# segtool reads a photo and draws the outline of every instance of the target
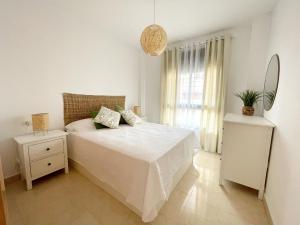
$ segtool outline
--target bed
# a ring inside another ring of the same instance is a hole
[[[140,216],[144,222],[150,222],[154,220],[160,209],[167,200],[173,190],[188,168],[191,166],[194,153],[195,137],[193,132],[185,129],[173,128],[163,125],[144,122],[133,127],[126,125],[122,125],[117,129],[85,129],[74,132],[70,132],[68,136],[68,148],[70,161],[70,165],[108,192]],[[112,109],[116,105],[125,106],[125,96],[92,96],[68,94],[64,94],[64,112],[65,124],[75,121],[84,119],[89,117],[89,112],[99,109],[102,105]]]

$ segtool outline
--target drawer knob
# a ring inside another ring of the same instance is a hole
[[[50,150],[49,146],[47,149],[46,147],[46,151],[49,151]]]
[[[51,166],[51,163],[48,163],[48,166]]]

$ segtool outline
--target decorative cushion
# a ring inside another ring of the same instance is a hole
[[[129,110],[123,110],[121,113],[122,116],[129,125],[133,126],[138,123],[141,123],[142,121],[142,119],[135,114],[134,113],[133,111]]]
[[[99,129],[108,128],[108,127],[100,123],[94,122],[94,125],[96,129]],[[98,115],[99,111],[92,111],[90,114],[93,119]]]
[[[101,124],[106,126],[110,128],[118,128],[120,119],[120,113],[116,112],[112,110],[102,106],[99,112],[95,118],[94,117],[94,122],[97,123],[101,123]]]
[[[119,112],[121,114],[122,110],[123,112],[124,110],[124,108],[118,105],[115,106],[115,111]],[[119,125],[120,124],[127,124],[127,123],[123,117],[122,114],[121,116]]]

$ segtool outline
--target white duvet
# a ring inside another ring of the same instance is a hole
[[[145,122],[134,127],[123,125],[116,129],[103,129],[90,131],[76,132],[71,132],[68,138],[69,146],[69,157],[81,165],[93,175],[103,182],[108,184],[124,196],[127,202],[132,205],[140,211],[143,222],[151,222],[157,215],[160,207],[168,198],[172,190],[173,180],[174,176],[183,165],[189,160],[191,161],[194,153],[195,136],[193,132],[185,129],[171,128],[167,126]]]

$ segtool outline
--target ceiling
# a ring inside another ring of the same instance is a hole
[[[4,0],[1,7],[3,10],[6,3],[7,5],[5,10],[9,12],[8,8],[12,6],[14,11],[20,18],[25,18],[32,17],[32,21],[36,23],[42,23],[45,16],[50,21],[56,22],[55,26],[62,26],[62,29],[67,29],[71,26],[77,27],[81,32],[85,32],[77,25],[81,24],[93,30],[102,36],[106,35],[139,47],[139,37],[145,26],[149,25],[153,23],[153,0],[51,0],[37,1],[35,0],[19,1]],[[168,34],[169,42],[177,41],[228,28],[251,21],[254,17],[271,11],[277,0],[156,0],[156,7],[157,23],[163,26]]]
[[[181,40],[224,29],[251,21],[255,17],[271,11],[277,0],[156,0],[156,19],[158,24],[162,25],[165,29],[171,42]],[[103,2],[99,8],[95,8],[96,14],[101,13],[106,24],[106,28],[124,37],[129,41],[136,44],[139,44],[139,36],[145,26],[153,23],[153,0],[107,0],[106,4]]]

